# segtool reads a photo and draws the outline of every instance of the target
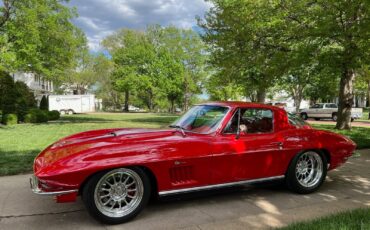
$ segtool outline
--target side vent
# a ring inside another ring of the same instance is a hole
[[[191,184],[197,181],[194,180],[194,171],[193,166],[182,166],[180,167],[175,167],[170,169],[170,178],[172,185],[176,186],[177,185]]]

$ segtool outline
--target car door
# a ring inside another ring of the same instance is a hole
[[[283,147],[283,137],[274,133],[274,112],[268,109],[252,108],[241,108],[237,110],[221,135],[216,136],[213,145],[213,150],[214,154],[211,175],[214,183],[221,183],[245,180],[277,176],[281,170],[279,165],[280,157],[280,153]],[[238,135],[235,123],[238,121],[239,112],[240,110],[240,125],[247,125],[247,131]]]

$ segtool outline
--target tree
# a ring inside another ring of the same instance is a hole
[[[263,103],[265,100],[267,89],[273,85],[277,77],[283,73],[286,66],[285,58],[285,54],[288,50],[285,43],[280,34],[286,27],[281,15],[277,13],[278,1],[230,0],[232,1],[212,0],[214,5],[206,15],[204,19],[198,19],[199,26],[203,28],[204,32],[202,36],[205,42],[209,44],[211,56],[210,64],[229,73],[228,75],[241,85],[251,85],[251,81],[257,90],[257,101]]]
[[[75,9],[69,8],[63,3],[67,1],[45,0],[41,1],[37,0],[3,0],[0,9],[0,69],[10,72],[19,71],[27,71],[39,73],[48,78],[56,78],[62,74],[66,68],[70,67],[75,59],[76,50],[86,42],[83,34],[71,21],[77,14]]]
[[[176,90],[181,89],[183,98],[183,110],[187,110],[189,106],[192,96],[201,92],[202,83],[206,75],[205,67],[205,63],[207,56],[205,52],[206,47],[198,34],[192,30],[188,29],[180,29],[173,26],[163,27],[156,25],[152,25],[147,27],[147,33],[150,40],[157,50],[160,49],[164,49],[171,55],[174,60],[183,66],[182,79],[182,86]]]
[[[155,53],[154,48],[147,38],[144,33],[131,30],[124,30],[122,34],[124,37],[122,38],[123,42],[123,46],[114,52],[112,57],[115,64],[115,69],[113,73],[115,87],[120,91],[125,92],[125,103],[124,110],[128,112],[129,106],[129,97],[131,92],[139,89],[146,92],[143,99],[151,111],[154,107],[153,100],[155,88],[157,82],[153,81],[150,74],[151,66],[155,58]]]
[[[153,110],[157,107],[163,108],[169,105],[169,111],[174,112],[176,103],[181,104],[186,108],[189,104],[192,96],[200,91],[201,80],[203,76],[203,65],[204,61],[203,44],[198,35],[190,30],[182,30],[175,27],[162,27],[155,25],[149,27],[143,32],[125,29],[120,30],[103,40],[103,44],[109,51],[112,55],[112,59],[114,63],[113,79],[113,83],[116,89],[125,93],[125,110],[128,110],[129,100],[130,97],[138,98],[149,110]]]
[[[308,39],[319,40],[320,46],[317,47],[317,52],[320,52],[321,63],[325,65],[340,78],[339,85],[339,101],[338,118],[336,128],[341,129],[350,129],[351,111],[353,104],[353,83],[357,72],[361,65],[369,63],[369,50],[370,44],[368,39],[370,36],[370,29],[369,16],[370,2],[363,0],[339,0],[295,1],[291,0],[282,2],[281,6],[286,10],[287,20],[291,24],[295,24],[296,32],[296,39]]]
[[[42,110],[44,110],[48,111],[48,106],[49,108],[48,102],[48,98],[44,95],[41,100],[40,102],[40,106],[38,107]]]
[[[3,71],[0,70],[0,111],[1,109],[3,115],[13,113],[15,113],[16,109],[16,94],[14,82],[13,78],[7,73]]]
[[[23,82],[18,81],[14,83],[15,90],[14,88],[16,100],[15,101],[15,108],[18,118],[18,120],[23,122],[26,115],[30,109],[36,107],[37,103],[33,93],[30,90],[27,85]]]

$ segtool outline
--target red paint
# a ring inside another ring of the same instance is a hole
[[[186,188],[250,179],[284,175],[292,158],[301,151],[312,149],[320,149],[330,153],[330,169],[334,169],[344,163],[349,156],[351,156],[356,146],[351,140],[338,134],[313,129],[308,125],[300,128],[289,124],[286,112],[278,107],[259,104],[239,102],[216,102],[207,104],[225,106],[230,108],[223,121],[215,132],[210,134],[199,134],[187,132],[185,137],[178,131],[174,129],[163,130],[141,129],[115,129],[97,130],[80,133],[65,138],[48,147],[36,157],[34,167],[34,172],[41,182],[47,184],[43,191],[56,191],[76,189],[80,189],[83,182],[95,173],[103,170],[121,167],[139,166],[144,167],[151,171],[156,179],[158,191]],[[261,108],[273,110],[274,130],[270,133],[241,135],[239,139],[235,139],[235,134],[223,134],[222,131],[238,107],[245,108]],[[74,201],[77,194],[58,196],[58,202]],[[279,142],[284,143],[281,148]],[[113,131],[117,135],[111,135]]]

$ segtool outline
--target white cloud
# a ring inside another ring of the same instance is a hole
[[[75,21],[76,25],[86,32],[90,49],[96,51],[100,49],[100,43],[102,39],[116,30],[122,28],[143,29],[149,24],[159,24],[164,26],[171,25],[175,25],[184,28],[190,28],[196,25],[195,15],[202,16],[210,8],[211,4],[202,0],[91,0],[87,1],[79,0],[71,0],[70,5],[76,7],[80,16]]]

